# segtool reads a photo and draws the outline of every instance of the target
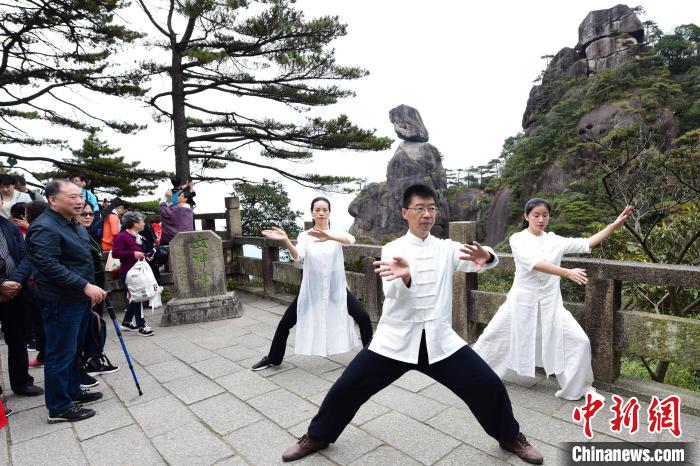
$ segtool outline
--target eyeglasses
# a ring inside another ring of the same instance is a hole
[[[94,217],[94,213],[82,212],[80,214],[81,217]]]
[[[422,207],[410,207],[406,209],[410,210],[414,210],[418,215],[423,215],[426,211],[431,214],[435,214],[440,210],[436,207],[434,206],[426,207],[428,208],[424,207],[420,206]]]

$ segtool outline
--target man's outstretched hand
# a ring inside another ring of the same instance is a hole
[[[464,244],[460,251],[465,254],[459,257],[459,259],[467,261],[471,261],[475,263],[477,272],[480,271],[483,266],[491,258],[491,254],[478,243],[479,242],[474,241],[473,244]]]

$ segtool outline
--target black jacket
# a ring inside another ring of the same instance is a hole
[[[92,256],[89,245],[89,237],[87,231],[73,219],[68,220],[48,207],[30,226],[26,234],[27,249],[34,268],[34,275],[38,283],[39,296],[45,299],[53,299],[63,303],[72,303],[90,300],[84,293],[84,287],[89,283],[95,284],[95,273]]]
[[[26,281],[30,276],[32,269],[31,263],[26,250],[25,241],[22,235],[20,228],[12,222],[4,217],[0,217],[0,229],[6,240],[10,254],[15,263],[16,267],[11,276],[7,277],[4,276],[1,278],[19,283],[23,286],[26,286]]]

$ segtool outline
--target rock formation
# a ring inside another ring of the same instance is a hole
[[[592,11],[586,15],[578,30],[578,43],[573,47],[565,47],[559,50],[550,61],[542,76],[542,85],[532,86],[522,120],[522,126],[526,136],[541,124],[546,124],[548,116],[544,101],[543,87],[554,80],[569,76],[585,79],[589,75],[620,66],[626,61],[634,58],[636,44],[644,42],[644,27],[634,11],[626,5],[619,4],[609,9]],[[640,101],[625,101],[605,103],[582,116],[576,126],[576,133],[584,140],[584,131],[592,131],[596,137],[601,137],[615,128],[626,127],[641,121]],[[488,244],[494,244],[503,240],[507,230],[509,214],[508,205],[512,199],[511,190],[503,185],[494,197],[487,215],[486,231]],[[535,186],[523,186],[524,193],[558,192],[565,188],[571,180],[572,172],[571,167],[552,165],[542,171]],[[666,129],[669,137],[673,137],[679,126],[670,112],[665,112],[658,118]],[[577,90],[573,89],[562,95],[562,99],[572,98]]]
[[[543,84],[564,74],[575,76],[585,76],[618,66],[634,56],[634,46],[644,41],[644,28],[641,22],[632,9],[625,5],[619,4],[610,9],[591,11],[579,26],[579,40],[574,48],[564,47],[553,57],[543,75],[542,80]],[[538,110],[538,101],[541,95],[541,85],[536,85],[531,89],[522,121],[523,128],[527,135],[537,124],[534,118]]]
[[[368,184],[350,205],[348,211],[355,219],[350,232],[358,238],[375,243],[381,243],[404,234],[406,230],[406,223],[401,214],[401,201],[403,190],[412,184],[423,183],[435,189],[440,196],[438,217],[432,231],[435,236],[447,237],[448,231],[449,207],[444,193],[447,187],[446,172],[442,165],[441,155],[436,147],[428,143],[428,132],[417,110],[404,104],[390,110],[390,120],[393,124],[398,137],[402,140],[387,167],[386,182]]]

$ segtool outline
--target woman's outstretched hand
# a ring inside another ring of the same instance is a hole
[[[310,236],[316,238],[316,242],[323,242],[336,239],[326,230],[322,230],[314,228],[308,230],[307,233]]]
[[[629,205],[625,207],[623,211],[612,224],[611,224],[614,229],[616,229],[622,226],[627,220],[633,211],[633,207]]]
[[[284,241],[289,239],[285,231],[277,227],[272,227],[271,229],[265,230],[261,232],[264,237],[275,240],[279,240]]]
[[[588,281],[585,269],[576,268],[572,269],[568,269],[565,277],[571,280],[580,285],[586,285]]]
[[[397,278],[402,278],[407,285],[410,280],[410,269],[409,264],[406,259],[397,256],[390,260],[384,260],[374,261],[373,264],[376,267],[375,272],[389,281],[393,280]]]

